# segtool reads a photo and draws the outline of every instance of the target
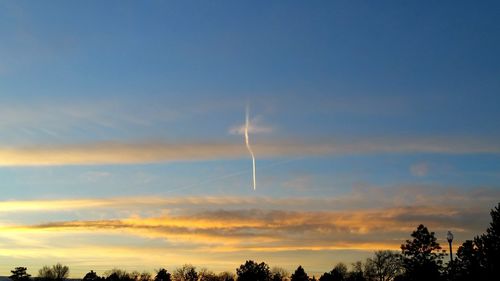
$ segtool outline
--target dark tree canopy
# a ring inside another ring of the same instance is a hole
[[[86,274],[83,278],[82,280],[85,281],[98,281],[104,279],[100,277],[92,270]]]
[[[160,269],[159,269],[154,279],[154,281],[171,281],[171,275],[166,269],[162,268]]]
[[[299,265],[297,269],[295,271],[291,276],[291,281],[309,281],[309,278],[307,274],[303,268],[303,267]]]
[[[347,266],[343,263],[338,263],[330,272],[326,272],[321,276],[319,280],[322,281],[344,281],[348,277],[348,273]]]
[[[489,277],[500,277],[500,202],[490,213],[492,220],[485,234],[481,235],[482,236],[476,238],[476,244],[480,245],[480,254],[482,258],[481,263],[485,269],[486,273]]]
[[[290,280],[288,278],[289,275],[288,272],[284,269],[280,267],[274,267],[271,269],[271,273],[272,277],[271,280],[274,281],[286,281]]]
[[[235,275],[233,273],[227,272],[223,272],[221,273],[220,273],[218,277],[219,277],[219,281],[235,281]]]
[[[401,245],[403,260],[403,264],[405,271],[405,280],[424,280],[429,281],[440,280],[441,273],[444,254],[433,232],[429,232],[427,228],[423,225],[419,225],[417,229],[411,234],[414,240],[407,240],[405,244]]]
[[[449,266],[449,273],[457,280],[492,280],[500,278],[500,203],[490,212],[492,220],[485,234],[477,237],[473,240],[467,240],[458,249],[455,261]]]
[[[104,274],[108,276],[104,279],[107,281],[131,281],[133,280],[128,272],[124,270],[114,268]]]
[[[27,268],[25,267],[16,267],[15,269],[11,271],[12,275],[8,277],[14,281],[29,281],[31,276],[31,275],[27,273]]]
[[[453,279],[462,280],[477,279],[477,280],[481,279],[482,272],[479,254],[478,248],[476,247],[475,242],[471,240],[466,240],[458,249],[454,262],[449,264],[448,273],[454,277]]]
[[[236,270],[238,278],[237,281],[267,281],[271,280],[271,273],[269,267],[266,263],[262,262],[259,264],[251,260],[248,260],[238,268]]]
[[[349,272],[347,277],[346,280],[347,281],[364,281],[368,280],[365,277],[365,273],[363,269],[363,263],[360,261],[358,261],[352,264],[353,270]]]

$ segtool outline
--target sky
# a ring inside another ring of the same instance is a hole
[[[0,13],[0,275],[7,275],[14,266],[26,266],[33,276],[41,266],[60,262],[71,267],[71,276],[80,277],[92,269],[101,274],[114,267],[143,271],[165,267],[170,270],[187,263],[217,271],[233,271],[248,258],[292,270],[300,264],[312,275],[328,271],[338,262],[350,263],[370,257],[376,249],[398,249],[420,222],[436,233],[439,242],[446,247],[446,231],[454,232],[455,246],[484,232],[489,223],[489,212],[500,200],[500,16],[499,1],[28,1],[1,1]],[[245,109],[249,107],[249,141],[256,158],[256,191],[252,186],[252,162],[244,141]]]

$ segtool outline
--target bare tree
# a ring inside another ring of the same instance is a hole
[[[150,281],[152,280],[152,276],[151,273],[144,271],[139,275],[139,276],[138,280],[141,281]]]
[[[197,281],[198,279],[198,274],[195,267],[189,264],[186,264],[181,267],[176,269],[173,274],[173,280],[176,281]]]
[[[218,275],[219,279],[219,281],[235,281],[236,279],[236,275],[233,273],[229,272],[225,271],[227,272],[222,272]]]
[[[288,271],[283,268],[279,267],[273,267],[271,270],[272,281],[285,281],[289,280],[289,275]]]
[[[219,279],[219,278],[215,273],[211,271],[206,268],[201,268],[198,273],[198,281],[218,281]]]
[[[60,281],[64,280],[68,277],[69,273],[69,268],[59,263],[56,264],[51,267],[47,266],[42,267],[39,271],[38,277],[41,279],[46,280],[53,280]]]
[[[401,255],[396,252],[385,250],[380,251],[376,251],[373,257],[367,259],[365,266],[365,273],[369,280],[384,281],[391,281],[395,279],[395,277],[401,274],[403,269]]]

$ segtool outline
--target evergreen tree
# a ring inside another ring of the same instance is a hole
[[[444,254],[433,232],[429,232],[427,228],[423,225],[419,225],[417,229],[411,234],[414,240],[407,240],[405,244],[401,245],[403,257],[403,264],[405,271],[405,279],[412,281],[420,281],[424,280],[429,281],[433,281],[440,280],[441,276],[442,266]]]
[[[271,273],[269,267],[266,263],[262,262],[259,264],[251,260],[248,260],[235,271],[237,271],[238,281],[271,281]]]
[[[166,269],[162,268],[160,269],[159,269],[154,279],[154,281],[171,281],[171,275]]]
[[[31,276],[31,275],[27,273],[27,268],[25,267],[16,267],[15,269],[11,271],[12,275],[8,277],[14,281],[29,281]]]
[[[303,267],[299,265],[297,269],[295,271],[291,276],[291,281],[309,281],[309,278],[307,274],[304,270]]]
[[[86,274],[82,280],[85,281],[98,281],[102,279],[92,270]]]

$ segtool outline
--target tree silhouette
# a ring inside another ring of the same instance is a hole
[[[29,281],[31,276],[31,275],[27,273],[27,268],[25,267],[16,267],[15,269],[11,271],[12,275],[8,277],[14,281]]]
[[[55,275],[51,268],[52,267],[47,266],[43,266],[40,270],[39,268],[38,277],[38,278],[44,281],[47,280],[45,281],[55,280]]]
[[[129,273],[129,275],[130,279],[134,281],[140,281],[140,279],[141,273],[139,271],[135,270]]]
[[[433,232],[429,232],[425,226],[421,224],[411,235],[414,240],[407,240],[405,244],[401,245],[403,257],[403,264],[405,271],[405,279],[419,281],[423,280],[430,281],[440,280],[440,272],[443,270],[442,265],[444,254]]]
[[[219,281],[235,281],[235,277],[234,273],[228,272],[221,272],[218,277],[219,277]]]
[[[475,238],[475,243],[478,248],[481,266],[484,268],[484,275],[490,278],[496,277],[496,278],[500,277],[500,202],[490,213],[492,220],[485,234]]]
[[[343,263],[338,263],[330,272],[326,272],[321,276],[319,280],[322,281],[344,281],[347,277],[347,271],[348,273],[347,266]]]
[[[107,275],[106,279],[104,280],[109,281],[131,281],[133,280],[128,272],[124,270],[118,269],[116,269],[116,268],[106,272],[105,275]]]
[[[151,273],[144,271],[138,275],[138,280],[141,281],[152,281],[152,277]]]
[[[485,234],[476,237],[473,241],[469,240],[465,241],[459,248],[457,252],[456,259],[453,264],[453,272],[452,272],[457,280],[489,280],[498,279],[500,276],[500,202],[490,213],[492,220]]]
[[[219,281],[219,276],[218,276],[213,272],[205,268],[201,268],[198,274],[198,281]]]
[[[343,263],[338,263],[333,269],[331,272],[333,278],[337,281],[343,281],[346,279],[348,271],[347,266]]]
[[[271,280],[274,281],[286,281],[289,275],[287,271],[284,269],[280,267],[273,267],[271,270],[271,276],[272,276]]]
[[[154,279],[154,281],[171,281],[171,275],[166,269],[162,268],[160,269],[159,269]]]
[[[352,264],[353,268],[353,270],[352,271],[348,273],[348,275],[346,279],[348,281],[366,281],[364,269],[363,271],[363,263],[360,261],[358,261]]]
[[[368,258],[365,265],[365,275],[373,280],[382,281],[393,281],[397,276],[401,274],[403,269],[402,258],[400,254],[396,252],[385,250],[380,251],[375,251],[373,258]]]
[[[304,270],[303,267],[299,265],[297,269],[295,271],[291,276],[291,281],[309,281],[309,278],[307,274]]]
[[[330,272],[325,272],[324,274],[320,276],[319,281],[334,281],[332,275],[331,276]]]
[[[100,277],[92,270],[86,274],[83,278],[82,280],[85,281],[99,281],[103,279],[103,278]]]
[[[262,262],[258,264],[252,260],[248,260],[238,268],[236,270],[238,278],[237,281],[271,281],[271,275],[269,267],[266,263]]]
[[[69,273],[69,268],[59,263],[56,264],[51,267],[47,266],[42,267],[39,271],[38,277],[43,280],[45,280],[50,281],[48,280],[62,281],[66,279],[68,277]]]
[[[481,267],[480,258],[479,256],[480,254],[476,246],[474,241],[470,240],[466,240],[458,249],[456,254],[456,258],[450,267],[454,266],[448,270],[450,274],[453,274],[454,279],[459,280],[469,280],[473,279],[478,280],[485,280],[485,275]]]
[[[196,267],[193,266],[189,264],[185,264],[180,268],[178,268],[174,271],[173,278],[174,281],[197,281],[198,279],[198,274],[196,271]]]

